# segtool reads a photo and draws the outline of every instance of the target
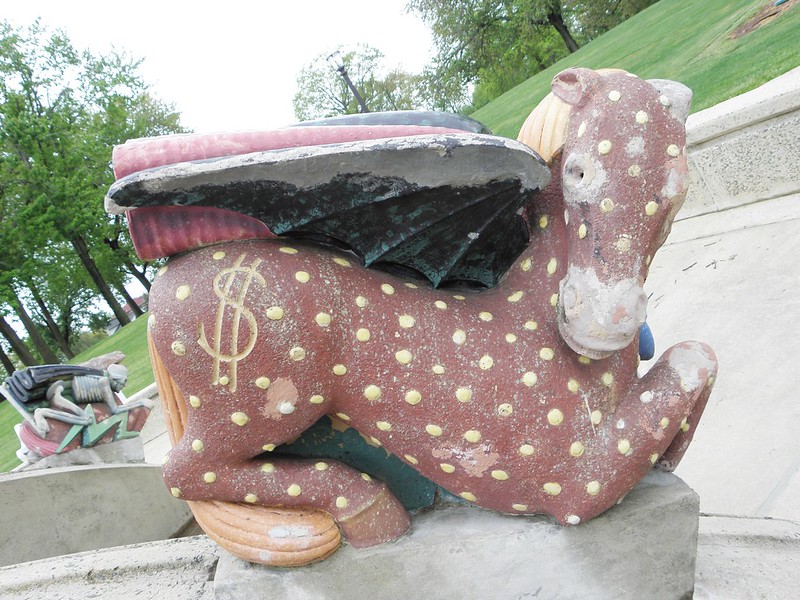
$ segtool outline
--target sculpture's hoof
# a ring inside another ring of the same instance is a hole
[[[393,540],[406,532],[410,525],[410,519],[407,512],[387,486],[378,495],[374,496],[371,502],[352,515],[339,520],[339,524],[349,544],[357,548],[367,547]]]
[[[188,503],[198,523],[209,536],[222,547],[238,557],[251,562],[280,567],[300,566],[319,561],[333,554],[339,547],[341,538],[339,530],[331,516],[323,511],[297,508],[286,509],[213,501],[196,501]]]

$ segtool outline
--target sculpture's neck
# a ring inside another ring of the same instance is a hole
[[[501,285],[505,287],[523,290],[546,297],[549,303],[550,296],[558,291],[558,283],[567,271],[567,245],[561,177],[561,153],[553,157],[551,165],[552,178],[549,185],[530,200],[524,210],[524,216],[530,228],[530,241],[527,247],[509,270]]]

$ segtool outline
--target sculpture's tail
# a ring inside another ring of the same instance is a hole
[[[217,501],[190,501],[189,505],[197,522],[206,533],[221,546],[233,554],[248,561],[275,566],[300,566],[326,558],[339,548],[341,536],[338,527],[331,516],[323,511],[306,508],[278,508]],[[187,408],[182,394],[161,361],[151,336],[148,332],[148,342],[153,369],[161,400],[168,433],[173,446],[182,438],[187,418]],[[280,528],[282,535],[273,537],[269,533],[276,527]],[[291,535],[292,531],[302,532],[302,535]]]

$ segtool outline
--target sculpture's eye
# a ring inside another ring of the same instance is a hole
[[[597,170],[594,163],[588,155],[575,153],[568,156],[564,162],[562,183],[565,190],[565,200],[568,202],[585,202],[590,201],[590,197],[595,190],[593,184],[601,182],[596,180]]]
[[[581,155],[573,154],[566,158],[563,171],[563,185],[566,187],[576,187],[582,184],[586,175],[585,162],[584,158]]]

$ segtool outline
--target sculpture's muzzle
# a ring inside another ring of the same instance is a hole
[[[636,279],[632,278],[613,282],[601,282],[593,269],[580,269],[572,265],[560,284],[558,325],[561,336],[575,352],[594,359],[600,359],[626,347],[633,341],[646,317],[647,297]]]

